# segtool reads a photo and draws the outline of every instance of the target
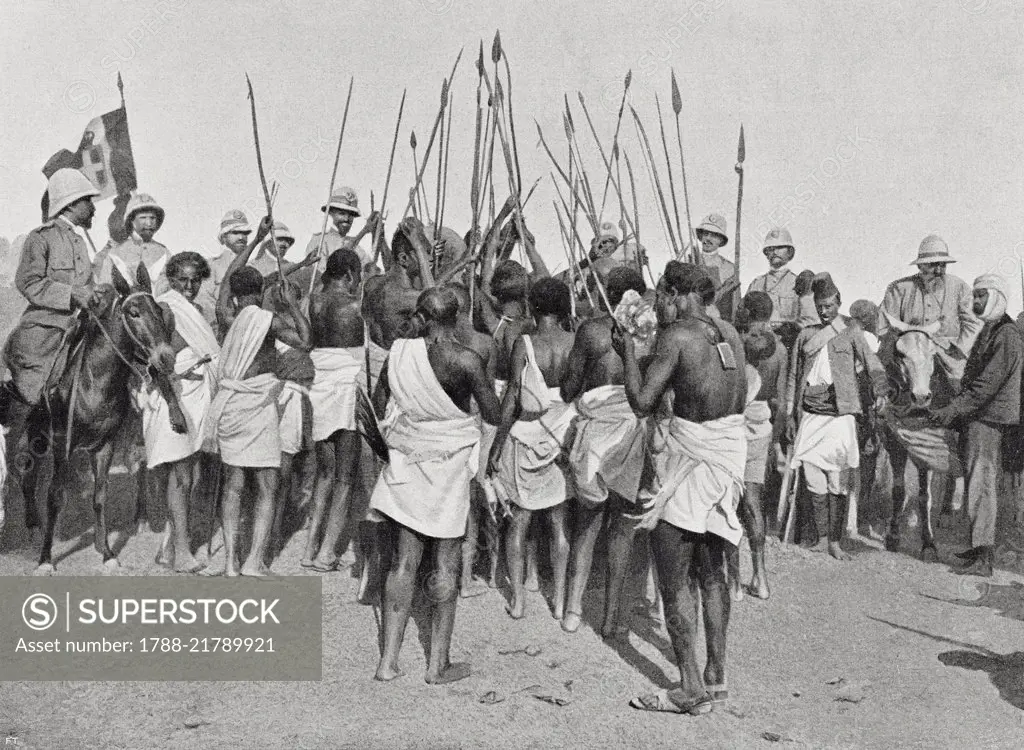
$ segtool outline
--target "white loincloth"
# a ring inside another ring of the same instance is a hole
[[[574,405],[562,403],[559,388],[544,387],[543,375],[537,366],[530,336],[522,336],[527,352],[526,368],[532,369],[532,377],[528,379],[525,372],[521,381],[524,389],[519,401],[523,404],[531,404],[544,410],[543,416],[535,420],[517,421],[512,427],[502,453],[499,471],[494,477],[494,491],[507,502],[514,503],[525,510],[536,511],[556,506],[567,499],[566,462],[559,461],[567,434],[576,415]],[[534,381],[528,388],[528,380]]]
[[[282,453],[294,455],[302,451],[304,447],[304,427],[303,404],[304,399],[308,398],[310,391],[298,383],[292,381],[282,380],[283,387],[278,398],[280,449]]]
[[[309,393],[313,416],[313,441],[324,441],[339,430],[356,430],[355,411],[357,391],[365,382],[364,347],[359,346],[346,348],[317,348],[310,352],[316,371],[315,379]]]
[[[247,379],[241,379],[254,360],[269,331],[274,314],[251,304],[240,311],[228,332],[222,347],[218,370],[218,391],[212,403],[204,447],[209,452],[220,454],[222,462],[231,466],[247,468],[280,468],[281,446],[277,400],[284,384],[272,373],[263,373]]]
[[[572,470],[577,499],[588,504],[600,504],[607,500],[609,491],[613,491],[629,502],[636,502],[643,468],[646,431],[645,421],[637,417],[627,401],[624,385],[603,385],[586,392],[577,399],[576,408],[578,414],[573,442],[569,452],[569,464]]]
[[[176,331],[186,343],[186,347],[178,352],[175,359],[175,373],[180,375],[190,370],[202,379],[174,379],[173,385],[187,425],[187,434],[176,433],[171,427],[168,404],[156,386],[136,393],[136,401],[142,412],[142,425],[147,464],[149,468],[187,458],[201,449],[216,382],[215,372],[219,353],[219,347],[212,329],[201,313],[178,292],[171,290],[159,296],[156,301],[167,304],[174,315]],[[211,362],[192,369],[203,357],[211,357]]]
[[[761,388],[762,382],[757,369],[747,364],[747,401],[744,412],[747,440],[747,453],[744,476],[745,483],[764,484],[767,460],[773,434],[773,427],[771,421],[771,411],[767,401],[754,400]]]
[[[659,485],[654,493],[644,492],[645,508],[639,527],[653,528],[660,519],[678,528],[699,534],[712,533],[736,545],[744,534],[735,511],[742,493],[746,452],[745,418],[741,413],[702,423],[695,423],[676,417],[660,421],[658,435],[664,439],[663,445],[655,445],[653,455]]]
[[[839,416],[820,415],[802,412],[794,444],[792,467],[797,468],[803,463],[808,463],[826,472],[857,468],[859,464],[859,453],[855,416],[851,414]],[[818,352],[808,372],[806,383],[811,386],[828,385],[834,383],[826,346]]]
[[[470,481],[478,469],[480,430],[475,417],[459,409],[445,392],[430,366],[425,339],[399,339],[391,348],[388,367],[391,396],[381,430],[389,448],[389,462],[382,472],[371,497],[371,508],[419,533],[435,538],[458,538],[464,535],[470,506]]]

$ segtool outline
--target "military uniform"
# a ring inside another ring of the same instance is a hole
[[[317,275],[321,274],[326,266],[326,259],[335,251],[342,248],[352,249],[358,256],[363,267],[372,261],[372,258],[365,249],[353,242],[353,237],[343,236],[335,229],[331,228],[326,232],[323,253],[317,267]],[[321,233],[316,233],[311,238],[306,247],[305,254],[299,258],[295,258],[295,262],[300,262],[310,255],[317,253],[320,243]],[[290,256],[288,260],[294,260]]]
[[[104,249],[98,254],[93,263],[96,283],[112,283],[111,270],[118,261],[124,261],[119,269],[123,275],[126,266],[131,275],[127,277],[128,282],[134,285],[136,269],[141,262],[146,266],[153,288],[153,295],[157,296],[170,289],[165,271],[170,255],[169,250],[162,244],[153,240],[146,242],[137,234],[133,232],[129,238],[121,243]]]
[[[803,310],[801,299],[797,294],[795,288],[797,275],[787,267],[783,266],[755,278],[748,287],[747,294],[754,291],[767,293],[772,298],[773,307],[770,321],[774,330],[784,323],[799,323]],[[817,323],[818,319],[815,312],[813,320],[809,321],[810,324]]]
[[[15,286],[29,303],[17,326],[8,338],[4,351],[4,358],[19,396],[29,404],[37,403],[52,370],[63,369],[57,360],[61,354],[61,344],[77,315],[71,295],[72,288],[89,286],[93,281],[93,268],[85,240],[65,218],[59,217],[28,233],[25,241],[15,278]]]
[[[220,255],[211,259],[207,259],[211,274],[210,278],[204,280],[197,295],[195,303],[202,313],[204,317],[217,332],[218,328],[216,320],[216,307],[221,285],[225,280],[227,269],[236,256],[231,249],[222,246]]]

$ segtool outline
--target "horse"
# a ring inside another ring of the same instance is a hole
[[[137,266],[137,288],[132,288],[116,266],[112,271],[113,288],[100,286],[102,300],[88,309],[78,342],[72,349],[64,371],[32,415],[27,436],[31,445],[50,446],[53,457],[53,473],[47,492],[47,510],[37,574],[53,575],[52,548],[57,519],[74,476],[73,459],[76,453],[85,452],[89,459],[89,477],[95,521],[95,547],[107,569],[117,568],[118,561],[109,544],[105,509],[108,478],[116,438],[132,421],[132,381],[154,382],[168,403],[172,428],[183,435],[188,427],[172,383],[176,355],[170,344],[174,326],[173,313],[154,299],[150,278],[143,263]],[[27,526],[32,529],[38,525],[35,503],[39,461],[26,472],[23,488]]]
[[[918,512],[921,529],[921,560],[933,562],[938,559],[932,524],[932,495],[929,483],[929,470],[945,476],[942,510],[943,516],[951,512],[954,484],[949,478],[962,475],[954,431],[933,425],[928,418],[928,408],[945,406],[954,394],[954,387],[942,369],[934,365],[940,348],[934,337],[940,328],[937,321],[925,326],[909,325],[885,313],[891,330],[883,339],[879,355],[886,369],[893,395],[883,417],[880,435],[888,453],[893,476],[892,509],[884,544],[888,551],[898,551],[900,541],[899,526],[905,503],[905,470],[909,458],[918,472]]]

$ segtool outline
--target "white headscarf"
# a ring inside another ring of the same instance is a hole
[[[986,323],[1000,319],[1005,315],[1007,307],[1007,282],[1003,277],[997,274],[983,274],[975,279],[973,287],[975,290],[984,289],[988,291],[988,298],[985,309],[979,317]]]

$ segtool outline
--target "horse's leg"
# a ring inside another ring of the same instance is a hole
[[[111,441],[107,441],[95,452],[90,454],[89,459],[93,485],[93,508],[95,516],[95,530],[94,543],[96,549],[102,556],[104,566],[108,568],[115,568],[119,565],[116,556],[109,547],[105,509],[110,465],[113,455],[113,446]]]
[[[26,431],[27,447],[26,452],[14,454],[11,470],[19,473],[25,516],[25,524],[28,529],[36,529],[39,525],[39,516],[36,504],[39,474],[43,460],[49,451],[49,420],[44,411],[36,410],[30,417]]]
[[[53,472],[47,494],[47,510],[37,574],[52,575],[55,571],[55,567],[52,562],[52,548],[56,525],[59,513],[64,503],[67,485],[71,479],[71,460],[65,457],[62,450],[55,450]]]
[[[907,451],[894,440],[889,450],[890,462],[892,473],[892,498],[891,513],[888,530],[885,541],[885,546],[888,551],[898,551],[900,538],[899,531],[900,520],[905,500],[905,474],[908,457]]]
[[[938,559],[933,532],[932,518],[933,494],[929,475],[933,474],[941,488],[942,483],[942,476],[932,472],[925,466],[917,466],[920,484],[924,490],[918,494],[918,508],[921,526],[921,559],[927,562],[934,562]]]

